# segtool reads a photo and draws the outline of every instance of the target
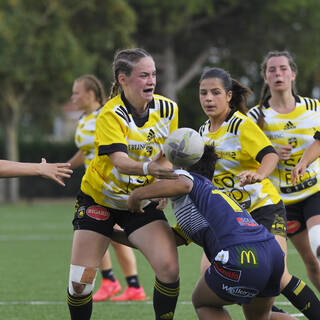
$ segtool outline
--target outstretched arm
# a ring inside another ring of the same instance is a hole
[[[252,184],[258,182],[260,182],[271,174],[275,168],[278,162],[279,158],[277,154],[275,153],[267,153],[262,159],[260,166],[256,172],[248,170],[244,171],[237,175],[240,179],[240,186],[244,186],[248,184]]]
[[[29,163],[17,162],[6,160],[0,160],[0,178],[5,178],[27,176],[41,176],[45,178],[50,179],[63,186],[65,185],[62,178],[70,178],[72,171],[69,163],[47,163],[43,157],[41,163]]]
[[[135,189],[130,195],[129,200],[128,198],[127,204],[129,211],[134,212],[138,212],[142,213],[144,212],[141,206],[141,200],[159,198],[166,198],[189,193],[193,186],[193,182],[188,178],[184,176],[178,176],[178,178],[174,180],[160,180],[152,184],[139,188]]]

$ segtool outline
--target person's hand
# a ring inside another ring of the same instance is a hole
[[[294,186],[297,182],[298,182],[299,178],[304,176],[307,167],[305,163],[299,162],[291,171],[291,181]]]
[[[158,204],[156,208],[156,209],[160,210],[164,210],[166,208],[168,201],[168,199],[166,198],[159,198],[157,199],[151,199],[152,202],[158,202]]]
[[[293,149],[292,145],[288,144],[288,145],[281,146],[277,148],[277,152],[279,156],[279,160],[287,160],[289,159],[292,152],[292,147]]]
[[[248,170],[247,170],[238,174],[237,177],[240,178],[240,186],[242,187],[248,184],[253,184],[257,182],[261,182],[264,178],[261,174]]]
[[[144,211],[141,205],[141,201],[134,197],[134,192],[132,192],[127,201],[127,206],[129,211],[133,213],[144,213]]]
[[[73,171],[70,168],[70,163],[47,163],[45,158],[41,158],[43,159],[39,165],[39,175],[45,178],[50,179],[51,179],[62,186],[65,186],[65,183],[63,181],[64,178],[70,178]]]
[[[178,175],[173,173],[173,169],[165,167],[161,163],[163,155],[162,151],[160,151],[155,157],[152,161],[149,162],[148,167],[149,174],[159,179],[177,179],[178,177]]]

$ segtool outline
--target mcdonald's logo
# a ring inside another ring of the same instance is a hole
[[[239,266],[249,268],[254,268],[258,267],[258,261],[257,254],[255,248],[247,248],[241,247],[237,249],[239,257]]]
[[[246,259],[246,263],[249,264],[251,263],[251,256],[252,258],[253,264],[256,264],[256,259],[254,253],[253,254],[252,250],[247,251],[243,250],[241,253],[241,264],[244,264],[244,256]]]

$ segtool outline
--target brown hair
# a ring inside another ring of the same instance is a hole
[[[109,99],[113,98],[115,96],[121,92],[121,87],[118,81],[118,77],[121,72],[127,76],[130,76],[136,62],[137,62],[142,58],[146,57],[151,56],[148,52],[143,49],[139,48],[133,48],[131,49],[127,49],[121,50],[116,53],[114,57],[113,68],[113,74],[114,80],[112,86],[110,90]]]
[[[232,97],[230,102],[230,106],[235,108],[244,114],[246,114],[248,110],[247,107],[247,99],[250,94],[252,94],[251,90],[243,85],[239,81],[232,79],[229,73],[223,69],[219,68],[211,68],[204,71],[200,78],[200,84],[204,80],[210,78],[216,78],[220,79],[223,85],[225,92],[232,91]]]
[[[81,76],[75,80],[75,82],[82,81],[83,81],[85,88],[86,91],[90,91],[90,90],[94,92],[96,100],[102,105],[107,101],[105,91],[101,82],[93,75],[87,74],[89,75],[85,75]]]
[[[267,54],[264,58],[260,66],[260,73],[263,79],[265,78],[266,72],[267,64],[270,58],[277,57],[286,57],[288,61],[290,67],[292,71],[296,74],[298,73],[298,69],[296,64],[293,58],[289,52],[287,51],[271,51],[267,53]],[[271,96],[270,89],[268,84],[264,83],[264,84],[261,90],[259,101],[259,109],[260,111],[259,116],[257,122],[258,126],[262,129],[264,124],[264,113],[263,115],[262,107],[267,101]],[[297,94],[296,86],[295,83],[295,79],[292,83],[292,93],[295,97]]]

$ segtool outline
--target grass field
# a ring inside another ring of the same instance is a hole
[[[73,202],[61,203],[54,202],[26,204],[12,206],[2,205],[0,209],[0,250],[1,254],[0,271],[0,319],[13,320],[46,320],[69,319],[68,309],[65,302],[72,237],[72,229],[71,222],[73,215]],[[197,318],[191,303],[191,297],[192,289],[199,276],[199,265],[201,254],[200,248],[193,244],[187,247],[179,247],[179,254],[181,269],[181,289],[175,319],[191,320]],[[133,320],[131,319],[148,320],[153,319],[153,310],[151,300],[143,302],[122,303],[106,302],[94,304],[92,319]],[[146,291],[147,295],[152,296],[154,276],[150,267],[144,258],[139,252],[135,251],[137,256],[140,280]],[[310,285],[300,258],[289,243],[289,269],[291,273],[301,278]],[[295,308],[290,305],[283,296],[277,298],[276,304],[300,319],[305,319]],[[237,305],[228,308],[233,319],[244,320],[241,310]],[[124,287],[124,280],[112,252],[115,274]],[[168,217],[170,221],[175,220],[168,211]],[[97,279],[96,286],[100,284],[100,274]]]

